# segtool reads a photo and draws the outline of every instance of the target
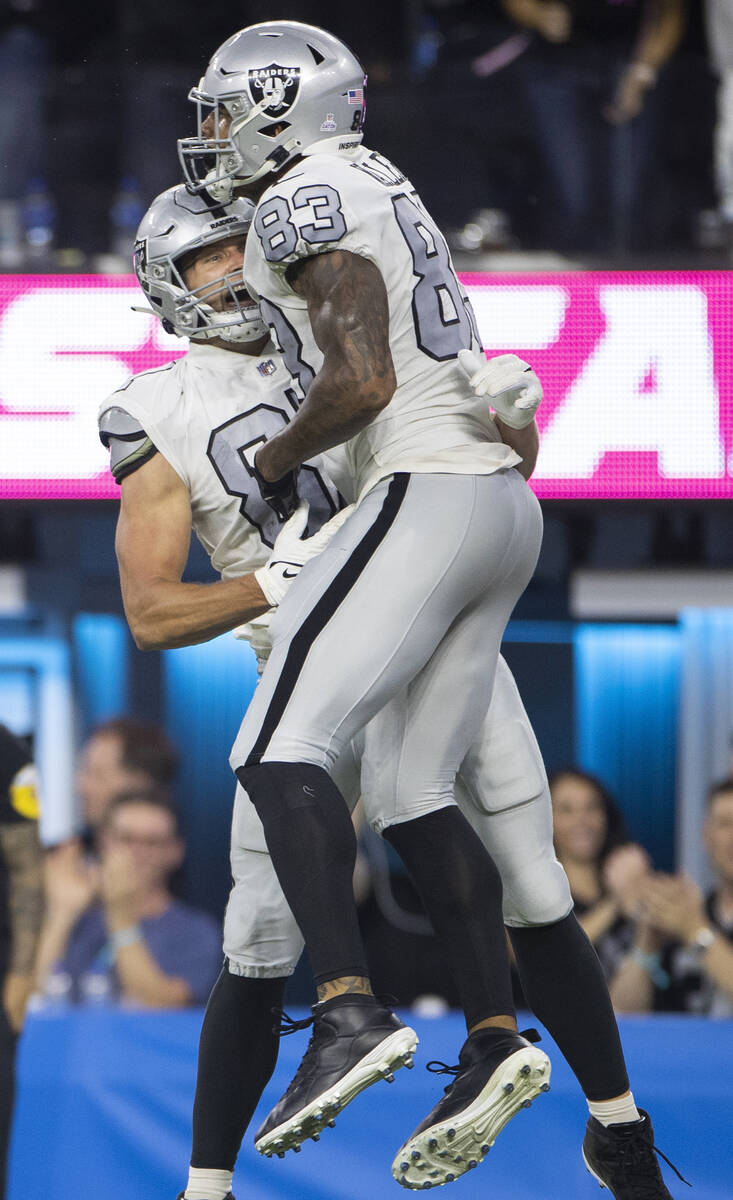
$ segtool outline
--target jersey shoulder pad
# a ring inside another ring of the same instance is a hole
[[[351,178],[345,164],[329,161],[327,156],[314,156],[313,161],[307,159],[291,174],[271,186],[260,200],[253,221],[260,251],[270,269],[284,268],[299,259],[338,249],[369,256],[367,209],[358,204],[358,181]]]
[[[103,445],[110,451],[110,470],[116,482],[120,483],[157,453],[157,449],[137,418],[119,406],[113,405],[102,410],[98,419],[99,435]]]

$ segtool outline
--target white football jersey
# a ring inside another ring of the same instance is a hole
[[[282,350],[286,365],[304,395],[324,360],[311,332],[305,301],[292,290],[285,275],[288,265],[317,253],[343,249],[370,259],[383,276],[389,300],[390,344],[398,386],[388,406],[360,433],[345,444],[348,466],[358,494],[393,471],[432,471],[486,474],[521,462],[519,455],[502,443],[485,398],[475,397],[456,359],[461,348],[482,349],[469,299],[456,276],[445,241],[407,179],[384,157],[363,147],[347,148],[340,152],[305,157],[266,190],[257,207],[246,248],[244,274],[248,289],[260,298],[262,312]]]
[[[250,465],[257,448],[286,425],[299,402],[281,358],[271,345],[258,358],[192,342],[186,355],[174,363],[133,376],[104,402],[99,411],[100,426],[110,427],[110,413],[129,414],[181,478],[190,495],[193,529],[217,572],[227,580],[253,571],[265,562],[281,526],[271,508],[261,498]],[[305,465],[299,476],[299,494],[310,502],[308,533],[313,533],[341,507],[338,492],[314,462]],[[130,443],[134,433],[133,429],[124,435]]]

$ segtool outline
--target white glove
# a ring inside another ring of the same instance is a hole
[[[275,541],[270,557],[265,565],[253,572],[269,604],[274,608],[279,605],[293,580],[299,573],[304,564],[323,550],[353,510],[353,504],[339,512],[321,527],[317,533],[308,538],[303,538],[308,519],[309,504],[304,500],[282,528]]]
[[[492,407],[503,422],[514,429],[523,429],[531,423],[543,397],[543,389],[538,377],[529,365],[514,354],[499,355],[486,360],[467,348],[458,352],[459,364],[468,378],[471,388],[477,396],[488,396]]]

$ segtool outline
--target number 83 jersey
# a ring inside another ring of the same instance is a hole
[[[384,156],[360,146],[335,153],[307,155],[265,191],[259,202],[247,242],[243,275],[250,291],[259,297],[262,311],[284,355],[286,365],[304,395],[324,360],[312,336],[305,300],[294,292],[287,279],[287,266],[313,255],[340,249],[372,260],[384,279],[389,303],[389,341],[398,386],[388,406],[362,431],[345,445],[346,462],[358,495],[395,470],[486,474],[521,461],[514,451],[502,443],[485,398],[475,397],[456,359],[461,348],[481,349],[475,318],[467,296],[454,271],[447,244],[407,179]]]

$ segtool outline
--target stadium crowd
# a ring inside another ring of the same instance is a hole
[[[47,851],[45,862],[46,916],[40,937],[35,980],[35,1005],[122,1003],[162,1008],[204,1003],[220,963],[220,935],[215,918],[184,903],[180,869],[186,849],[174,798],[178,753],[158,726],[123,716],[93,729],[81,749],[76,781],[80,815],[79,836]],[[676,1011],[717,1016],[733,1016],[733,776],[711,787],[701,834],[709,860],[712,883],[706,895],[688,875],[657,872],[646,849],[630,834],[622,808],[599,779],[575,766],[550,773],[557,855],[568,876],[577,915],[601,959],[618,1012]],[[458,1005],[455,986],[416,894],[395,854],[371,831],[361,828],[354,888],[377,988],[422,1011],[439,1012]],[[308,1004],[313,982],[305,962],[291,981],[289,1003]]]
[[[335,30],[361,57],[369,74],[368,140],[397,161],[425,197],[438,223],[450,231],[453,248],[465,255],[516,248],[554,251],[588,260],[695,258],[711,265],[730,254],[733,217],[732,0],[629,0],[624,4],[575,0],[423,0],[416,4],[379,0],[365,10],[321,0],[283,0],[277,16],[313,22]],[[133,233],[150,199],[179,176],[174,139],[192,132],[193,110],[185,95],[199,77],[207,55],[233,28],[272,17],[268,6],[249,0],[236,8],[217,0],[206,7],[205,29],[195,0],[119,0],[101,7],[84,0],[4,0],[0,6],[0,164],[0,269],[129,270]],[[460,171],[445,171],[441,165],[459,155]]]

